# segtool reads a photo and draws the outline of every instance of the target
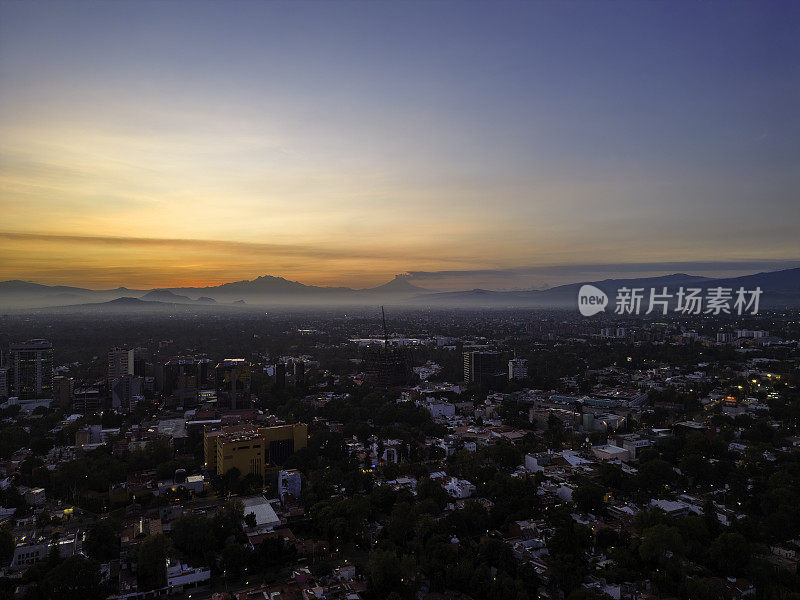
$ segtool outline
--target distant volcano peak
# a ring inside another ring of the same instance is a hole
[[[386,283],[370,289],[368,291],[377,292],[413,292],[417,291],[424,292],[430,292],[431,290],[417,286],[409,281],[411,275],[405,274],[397,274],[394,279]]]

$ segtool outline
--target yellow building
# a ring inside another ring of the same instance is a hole
[[[295,424],[256,428],[252,426],[236,426],[219,430],[206,431],[204,437],[205,462],[207,470],[222,475],[235,467],[242,475],[253,474],[264,479],[269,469],[281,463],[298,449],[306,447],[308,438],[307,425],[300,423]]]
[[[263,439],[256,433],[242,433],[226,434],[217,435],[216,455],[217,474],[222,475],[234,468],[238,469],[242,476],[249,474],[258,475],[263,481],[266,461],[265,456],[265,445]]]

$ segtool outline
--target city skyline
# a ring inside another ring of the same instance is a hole
[[[375,286],[397,273],[410,273],[415,284],[434,289],[522,289],[616,276],[640,276],[677,272],[725,276],[792,267],[800,261],[796,232],[800,120],[797,115],[800,8],[790,3],[657,4],[507,3],[490,7],[476,4],[242,3],[230,8],[216,3],[46,4],[3,3],[0,33],[0,278],[99,288],[201,286],[271,275],[315,285]]]

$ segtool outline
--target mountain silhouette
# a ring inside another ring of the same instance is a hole
[[[104,302],[126,298],[171,305],[181,304],[212,307],[241,301],[249,305],[311,306],[316,305],[371,305],[384,302],[416,306],[564,308],[575,308],[579,287],[588,283],[602,290],[612,299],[622,287],[656,288],[667,287],[674,292],[679,286],[708,288],[721,286],[735,290],[742,287],[749,291],[759,286],[762,290],[761,307],[800,307],[800,267],[729,278],[708,278],[679,273],[643,278],[610,279],[572,283],[542,290],[510,291],[496,291],[480,289],[450,292],[437,292],[417,286],[406,275],[398,275],[387,283],[370,288],[360,289],[308,285],[281,277],[265,275],[255,279],[226,283],[216,286],[159,288],[151,290],[134,290],[123,288],[112,290],[95,290],[65,285],[51,286],[18,280],[0,282],[0,307],[19,309],[49,307]]]

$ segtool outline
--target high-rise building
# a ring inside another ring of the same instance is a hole
[[[384,341],[384,344],[376,344],[365,347],[363,354],[364,374],[364,382],[379,388],[386,388],[398,386],[409,385],[413,379],[412,361],[410,351],[405,348],[388,344]]]
[[[277,389],[284,389],[286,385],[286,366],[283,362],[279,362],[274,365],[275,381],[275,385]]]
[[[163,392],[166,397],[174,400],[182,405],[196,401],[200,390],[206,389],[211,385],[209,372],[211,361],[206,358],[197,358],[189,356],[171,358],[163,365]]]
[[[502,387],[503,382],[507,379],[506,373],[502,363],[502,354],[496,351],[476,350],[468,350],[463,352],[464,380],[467,383],[473,383],[490,388],[495,388]]]
[[[508,380],[518,380],[527,378],[528,374],[528,366],[527,359],[517,358],[508,361]]]
[[[9,371],[11,386],[11,395],[16,396],[21,400],[53,398],[53,346],[49,341],[38,339],[29,341],[10,344],[9,351],[10,362]]]
[[[74,380],[72,377],[62,376],[55,376],[53,380],[53,397],[56,405],[62,408],[69,408],[72,403],[74,390]]]
[[[414,378],[411,353],[408,349],[398,344],[390,344],[384,308],[381,306],[381,312],[383,332],[383,343],[374,343],[367,346],[363,352],[364,376],[364,383],[385,389],[391,387],[408,385],[412,383]]]
[[[10,395],[9,368],[7,367],[0,366],[0,399],[7,399]]]
[[[215,371],[215,378],[218,406],[234,409],[248,407],[250,403],[250,365],[244,358],[227,358],[217,365]]]
[[[144,377],[148,375],[148,363],[150,356],[149,352],[147,348],[138,347],[134,349],[133,368],[133,374],[138,377]]]
[[[154,391],[164,392],[165,364],[171,357],[176,356],[176,348],[175,343],[171,340],[162,340],[158,345],[153,360]]]
[[[103,395],[98,387],[88,386],[75,388],[73,396],[73,411],[84,414],[101,410],[103,406]]]
[[[134,372],[134,349],[116,347],[109,350],[108,355],[108,365],[107,376],[109,381],[125,375],[132,375]]]
[[[130,412],[136,404],[138,398],[142,397],[143,393],[143,378],[132,375],[124,375],[110,381],[111,397],[111,405],[112,409],[125,413]]]
[[[294,382],[296,386],[300,386],[304,385],[305,377],[305,363],[302,361],[294,361],[293,366]]]

